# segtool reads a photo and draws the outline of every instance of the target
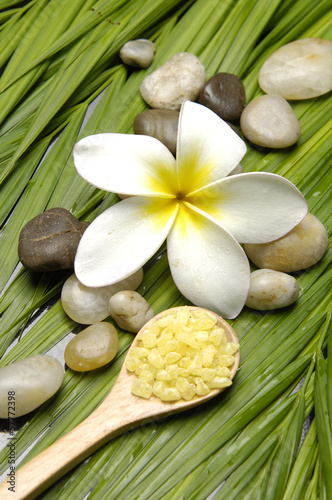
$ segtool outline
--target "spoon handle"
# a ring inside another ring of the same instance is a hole
[[[116,384],[111,392],[99,407],[77,426],[15,472],[15,494],[8,489],[11,485],[5,480],[0,486],[0,496],[1,500],[13,499],[17,500],[26,499],[33,499],[69,471],[108,441],[142,422],[147,420],[146,412],[140,411],[141,405],[137,408],[130,404],[131,395],[124,391],[120,384]]]

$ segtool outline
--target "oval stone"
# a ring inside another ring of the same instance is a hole
[[[292,272],[302,270],[314,265],[323,257],[328,245],[328,234],[323,224],[312,214],[308,213],[304,219],[288,233],[283,237],[269,243],[261,244],[245,244],[244,248],[251,261],[258,267],[271,269],[284,272]]]
[[[117,353],[119,343],[117,330],[112,324],[105,322],[97,322],[77,334],[67,345],[64,354],[65,361],[69,368],[73,370],[82,372],[96,369],[105,365],[114,359]]]
[[[194,54],[183,52],[176,54],[172,57],[162,66],[145,78],[141,84],[140,89],[141,95],[145,102],[153,108],[179,110],[184,99],[195,101],[205,83],[205,69],[202,63]]]
[[[158,109],[150,109],[152,110],[147,110],[137,115],[134,121],[134,130],[136,134],[146,135],[154,137],[164,144],[169,149],[174,156],[176,152],[177,135],[178,129],[179,112],[177,111]]]
[[[211,77],[204,86],[199,95],[198,102],[212,110],[223,119],[231,122],[239,120],[245,105],[245,91],[243,83],[236,75],[229,73],[218,73]]]
[[[32,271],[51,271],[69,269],[74,267],[74,260],[79,242],[85,230],[89,223],[80,221],[73,216],[68,210],[61,208],[53,208],[42,213],[30,220],[22,229],[19,236],[18,254],[23,265],[28,269]]]
[[[58,360],[50,356],[38,354],[34,355],[0,368],[0,418],[15,418],[27,414],[40,406],[56,393],[60,387],[62,383],[64,375],[64,370]],[[13,400],[8,397],[13,395]],[[8,413],[10,408],[11,414]]]
[[[67,315],[76,322],[84,324],[90,324],[104,320],[109,314],[108,310],[110,298],[116,293],[129,288],[136,289],[142,281],[143,277],[143,271],[141,267],[134,274],[115,284],[103,287],[88,287],[79,282],[75,274],[71,275],[66,281],[63,286],[61,296],[62,306]]]
[[[117,293],[110,298],[109,305],[109,313],[120,328],[133,333],[137,333],[144,325],[148,321],[154,316],[154,313],[148,302],[137,292],[130,290],[126,290]]]
[[[154,56],[155,51],[155,47],[154,43],[149,40],[145,39],[136,39],[128,42],[124,44],[120,51],[120,57],[124,64],[134,67],[139,68],[146,68],[152,63]]]
[[[276,95],[264,95],[255,99],[248,104],[241,115],[240,124],[243,133],[247,139],[256,145],[271,148],[283,148],[291,146],[298,140],[300,133],[300,126],[297,118],[293,110],[289,104],[283,97]]]
[[[264,63],[259,73],[259,86],[267,93],[277,94],[287,99],[307,99],[322,95],[332,90],[332,42],[324,39],[307,38],[294,41],[281,47],[272,54]]]
[[[272,310],[288,306],[295,302],[299,295],[299,286],[297,280],[293,277],[285,273],[279,272],[269,269],[261,269],[251,273],[250,284],[246,305],[251,308],[259,310]]]

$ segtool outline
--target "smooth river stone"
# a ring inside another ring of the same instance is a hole
[[[158,109],[150,109],[152,110],[147,110],[137,115],[134,121],[134,130],[136,134],[146,135],[154,137],[164,144],[169,149],[174,156],[176,152],[177,135],[178,129],[179,112],[170,110]]]
[[[120,51],[120,57],[124,64],[134,67],[142,68],[146,68],[152,63],[154,56],[155,51],[155,47],[154,43],[149,40],[145,39],[138,39],[130,41],[123,45]]]
[[[109,300],[113,295],[122,290],[131,289],[136,289],[142,281],[143,277],[143,271],[141,267],[134,274],[115,284],[103,287],[88,287],[79,282],[75,274],[71,275],[66,281],[63,286],[61,296],[62,307],[68,316],[76,322],[84,324],[90,324],[101,321],[108,317]]]
[[[300,126],[297,118],[293,110],[289,104],[283,97],[276,95],[264,95],[255,99],[248,104],[241,115],[240,123],[241,129],[246,138],[254,144],[265,147],[272,148],[285,148],[291,146],[298,140],[300,133]]]
[[[144,325],[148,321],[154,316],[154,312],[148,302],[138,293],[132,290],[126,290],[117,293],[110,298],[109,305],[109,313],[120,328],[133,333],[137,333]]]
[[[183,52],[176,54],[172,57],[162,66],[145,78],[141,84],[140,89],[141,95],[145,102],[153,108],[179,110],[184,99],[195,101],[205,83],[206,76],[204,66],[194,54]]]
[[[119,343],[117,330],[113,325],[107,322],[97,322],[77,334],[67,345],[64,354],[65,361],[69,368],[73,370],[82,372],[96,369],[105,365],[114,359],[117,353]]]
[[[264,63],[259,73],[259,85],[266,93],[277,94],[287,99],[307,99],[322,95],[332,90],[332,42],[327,40],[311,38],[297,40],[285,45],[273,53]]]
[[[250,284],[246,305],[251,308],[259,310],[272,310],[288,306],[295,302],[299,295],[299,286],[297,280],[292,276],[282,272],[278,272],[270,269],[261,269],[251,273]]]
[[[15,418],[26,414],[32,411],[41,405],[56,393],[60,387],[62,383],[64,375],[64,371],[60,362],[51,356],[38,354],[13,363],[4,367],[0,368],[0,418]],[[14,392],[14,400],[8,398]],[[10,409],[11,414],[7,413]]]
[[[273,269],[277,271],[288,272],[292,272],[302,270],[314,265],[323,257],[328,245],[328,234],[323,224],[312,214],[308,213],[304,219],[288,233],[283,237],[269,243],[261,244],[245,244],[244,248],[249,258],[257,267]]]
[[[245,105],[245,91],[243,83],[236,75],[229,73],[218,73],[211,77],[204,86],[199,95],[198,102],[212,110],[223,119],[231,122],[239,120]]]
[[[23,265],[28,269],[32,271],[51,271],[69,269],[74,267],[74,261],[78,245],[83,234],[89,223],[80,221],[73,216],[68,210],[61,208],[52,208],[40,214],[29,221],[22,229],[19,236],[18,254]]]

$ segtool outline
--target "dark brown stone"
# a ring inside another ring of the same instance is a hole
[[[35,217],[26,224],[21,231],[19,238],[18,254],[23,265],[28,269],[35,271],[53,271],[73,268],[74,264],[74,260],[79,242],[85,230],[89,223],[80,221],[73,216],[68,210],[61,208],[53,208],[42,213]]]
[[[232,122],[236,122],[239,120],[245,105],[245,90],[242,81],[235,75],[228,73],[218,73],[211,77],[206,83],[199,95],[198,102],[212,110],[224,120]]]
[[[147,110],[137,115],[134,121],[134,130],[136,134],[146,135],[151,136],[156,138],[166,146],[174,156],[176,152],[176,148],[178,125],[179,113],[178,111],[159,109],[150,109],[152,110]]]

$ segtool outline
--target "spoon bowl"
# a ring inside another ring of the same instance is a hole
[[[225,389],[212,389],[206,396],[196,396],[188,401],[182,399],[174,402],[165,402],[154,396],[149,399],[145,399],[132,394],[131,390],[134,381],[137,377],[135,373],[128,371],[124,362],[115,385],[99,407],[77,426],[15,472],[17,484],[15,495],[15,500],[27,499],[32,500],[65,474],[107,442],[130,429],[146,423],[198,405],[220,394]],[[211,311],[208,312],[216,317],[217,325],[224,329],[228,342],[238,343],[237,337],[231,326],[222,318]],[[143,326],[139,333],[143,332],[150,325],[166,315],[172,314],[182,308],[178,307],[166,310],[155,316]],[[8,490],[8,484],[4,481],[0,486],[0,499],[5,500],[12,498],[12,492]],[[230,368],[230,380],[234,377],[239,365],[240,355],[238,350],[234,355],[234,363]],[[136,336],[126,356],[126,360],[133,348],[138,346],[138,340]],[[197,307],[189,306],[189,310],[207,311]]]

